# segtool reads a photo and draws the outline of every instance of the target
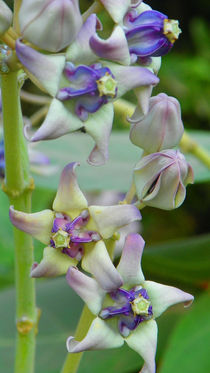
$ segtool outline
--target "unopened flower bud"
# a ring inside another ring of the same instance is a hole
[[[183,122],[182,124],[180,105],[176,98],[170,97],[163,93],[151,98],[149,104],[149,110],[146,116],[139,116],[139,112],[138,108],[129,122],[133,123],[130,134],[130,138],[132,143],[144,149],[148,153],[153,153],[161,150],[175,147],[180,141],[184,131]]]
[[[169,210],[179,207],[185,199],[186,191],[186,185],[189,183],[193,183],[193,171],[190,165],[185,159],[184,155],[177,150],[165,150],[158,153],[154,153],[147,156],[143,157],[135,167],[134,172],[134,180],[136,188],[136,191],[139,201],[145,205],[162,209]]]
[[[82,19],[79,8],[78,0],[56,0],[52,1],[46,0],[23,0],[22,3],[19,14],[19,20],[21,32],[24,38],[39,47],[48,51],[55,52],[59,51],[68,46],[76,36],[82,24]]]
[[[12,12],[9,7],[8,7],[4,1],[0,0],[0,35],[4,34],[11,25],[12,23],[13,16]]]

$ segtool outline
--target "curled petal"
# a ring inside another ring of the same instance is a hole
[[[145,281],[144,284],[144,288],[146,289],[151,300],[153,310],[153,314],[155,318],[160,316],[167,308],[173,305],[178,303],[182,303],[182,302],[187,306],[191,305],[192,302],[194,298],[191,294],[185,292],[177,288],[170,286],[160,284],[155,282],[149,281]]]
[[[68,133],[74,132],[82,127],[83,123],[79,119],[73,112],[73,110],[69,109],[69,103],[64,103],[55,98],[54,98],[51,103],[49,110],[45,119],[43,123],[30,139],[27,133],[29,128],[26,129],[25,137],[30,141],[34,142],[42,140],[53,139],[60,137]]]
[[[139,284],[141,284],[144,280],[144,276],[141,267],[141,259],[145,243],[142,237],[138,234],[129,234],[126,238],[124,247],[123,248],[122,255],[119,263],[117,267],[118,272],[122,275],[123,281],[127,285],[133,286]]]
[[[151,96],[153,88],[153,85],[146,85],[134,89],[134,92],[137,98],[138,104],[138,114],[144,116],[142,115],[146,115],[149,109],[149,100]]]
[[[139,87],[143,87],[148,86],[155,85],[159,82],[159,78],[149,70],[147,68],[136,66],[121,66],[110,62],[106,62],[106,66],[111,70],[117,82],[118,91],[117,94],[117,98],[118,98],[125,94],[126,92]],[[139,99],[141,102],[140,98]]]
[[[89,209],[90,214],[96,224],[98,228],[98,232],[100,233],[102,237],[106,239],[111,237],[115,232],[119,228],[132,222],[137,220],[141,220],[141,215],[139,211],[135,206],[131,205],[117,205],[112,206],[90,206]]]
[[[107,291],[111,291],[116,289],[122,286],[123,281],[120,275],[114,266],[107,251],[106,246],[102,240],[96,243],[93,248],[87,249],[86,247],[85,255],[82,261],[82,267],[93,275],[102,288]]]
[[[7,30],[10,26],[12,24],[13,16],[12,12],[5,2],[2,0],[0,0],[0,35],[3,35]]]
[[[88,120],[85,124],[85,129],[88,134],[93,138],[96,144],[88,158],[88,163],[96,166],[104,164],[108,158],[108,149],[109,139],[112,127],[113,120],[114,114],[113,104],[111,103],[103,106],[95,113],[89,116]]]
[[[106,9],[112,18],[116,23],[120,23],[123,19],[123,18],[127,11],[130,5],[131,1],[132,0],[114,0],[116,1],[110,0],[100,0],[100,1]]]
[[[97,315],[100,311],[102,307],[102,303],[104,298],[105,293],[94,279],[84,274],[75,267],[70,267],[67,273],[66,278],[69,285],[82,299],[85,302],[92,313]]]
[[[130,334],[126,339],[127,344],[143,358],[145,362],[143,367],[140,373],[155,373],[155,359],[157,340],[157,325],[155,320],[145,321],[139,325],[137,329]]]
[[[121,346],[124,344],[124,340],[119,333],[116,328],[113,327],[113,321],[104,321],[97,317],[93,321],[89,329],[87,334],[83,340],[79,342],[74,339],[74,337],[68,337],[66,344],[68,352],[75,353],[84,351],[89,350],[97,350],[111,348],[116,348]]]
[[[95,14],[91,14],[81,28],[75,40],[70,46],[67,50],[67,61],[70,61],[77,64],[77,65],[82,64],[88,64],[86,65],[93,63],[98,58],[90,47],[89,41],[90,39],[95,33],[99,22]]]
[[[90,45],[94,53],[100,57],[104,59],[115,61],[124,65],[129,65],[130,63],[130,55],[126,38],[123,30],[120,26],[116,26],[113,31],[111,35],[108,39],[102,39],[95,33],[90,39]]]
[[[58,189],[55,199],[53,203],[53,209],[58,212],[68,212],[77,209],[82,210],[87,208],[87,201],[85,197],[79,187],[77,182],[77,178],[75,173],[75,169],[78,163],[74,162],[69,164],[64,168],[62,172]]]
[[[40,277],[54,277],[65,274],[70,266],[76,265],[77,264],[77,260],[70,257],[59,250],[51,247],[46,247],[44,250],[43,254],[43,258],[39,264],[38,263],[34,263],[32,267],[31,273],[31,277],[37,278]]]
[[[22,64],[30,78],[40,89],[45,91],[54,97],[58,91],[60,79],[64,68],[65,62],[65,55],[47,55],[40,53],[34,49],[22,43],[19,38],[16,42],[16,53],[18,58]]]
[[[54,216],[54,212],[50,210],[44,210],[40,212],[34,213],[26,213],[16,210],[14,210],[13,206],[10,206],[9,215],[10,215],[10,219],[13,225],[17,228],[31,235],[38,240],[45,244],[49,244],[50,241],[51,231],[53,224]]]

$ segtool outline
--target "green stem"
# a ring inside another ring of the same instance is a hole
[[[9,198],[11,204],[18,210],[30,212],[31,206],[31,200],[32,184],[29,175],[29,164],[27,150],[27,146],[23,134],[23,125],[20,104],[20,99],[18,81],[18,72],[11,72],[2,76],[2,102],[3,114],[4,136],[5,158],[5,176],[6,181],[3,187]],[[36,317],[34,280],[30,277],[30,271],[33,261],[33,249],[31,236],[14,228],[15,255],[16,305],[16,319],[17,331],[16,350],[15,373],[34,373],[35,340]]]
[[[136,188],[134,183],[133,180],[130,188],[126,194],[125,199],[124,201],[128,204],[131,204],[136,193]]]
[[[23,101],[31,103],[35,105],[49,105],[51,102],[51,98],[47,97],[49,96],[42,95],[38,95],[22,90],[21,89],[20,96]]]
[[[198,159],[206,166],[209,168],[210,168],[210,154],[202,147],[196,142],[185,132],[181,140],[179,145],[182,151],[193,155]]]
[[[80,341],[84,338],[92,322],[95,317],[89,310],[86,305],[85,307],[84,305],[83,311],[80,318],[75,335],[75,339]],[[83,353],[77,353],[73,354],[69,353],[64,363],[61,373],[76,373],[78,369]]]

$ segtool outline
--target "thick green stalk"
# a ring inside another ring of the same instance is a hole
[[[84,338],[95,316],[91,313],[87,307],[85,305],[82,313],[80,319],[75,335],[75,339],[80,341]],[[64,363],[61,373],[76,373],[78,369],[83,353],[69,353]]]
[[[2,101],[3,115],[4,135],[5,157],[5,182],[3,189],[7,194],[11,204],[18,210],[30,212],[31,206],[31,194],[33,186],[30,180],[29,173],[29,163],[28,159],[27,148],[23,134],[23,125],[20,105],[20,101],[18,81],[18,72],[11,72],[2,76]],[[31,236],[14,228],[16,287],[16,319],[17,331],[16,350],[15,373],[34,373],[35,338],[36,317],[34,280],[30,276],[30,271],[33,261],[33,249]]]

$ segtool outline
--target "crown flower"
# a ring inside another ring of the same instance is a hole
[[[71,163],[64,168],[62,173],[57,193],[53,203],[53,210],[44,210],[40,212],[30,214],[15,210],[10,206],[10,219],[14,226],[23,231],[30,234],[35,238],[48,246],[44,250],[43,259],[39,264],[34,263],[31,273],[31,277],[54,277],[66,273],[69,266],[76,265],[82,258],[82,265],[84,269],[94,274],[98,270],[96,265],[89,260],[94,249],[96,262],[102,260],[105,266],[107,262],[112,266],[111,260],[105,246],[103,239],[111,238],[117,229],[136,220],[140,220],[141,216],[139,211],[134,205],[99,206],[89,206],[85,197],[79,188],[74,170],[78,163]]]
[[[145,280],[141,267],[141,258],[144,246],[144,241],[140,235],[136,234],[129,234],[126,239],[121,258],[116,270],[121,279],[122,284],[119,288],[118,283],[110,282],[112,267],[110,267],[110,275],[107,267],[106,277],[100,268],[100,263],[98,263],[99,268],[95,279],[87,276],[74,267],[69,268],[67,275],[67,281],[69,284],[86,303],[91,312],[96,315],[84,339],[78,342],[71,335],[67,340],[67,348],[69,352],[75,353],[87,350],[94,350],[121,347],[126,342],[128,346],[137,352],[144,360],[144,366],[141,372],[148,373],[153,373],[155,370],[155,358],[157,339],[157,325],[155,319],[161,315],[167,308],[175,304],[184,302],[186,306],[190,305],[193,300],[193,296],[174,287],[164,285],[151,281]]]
[[[139,14],[137,10],[133,9],[127,13],[124,19],[124,29],[129,49],[131,55],[138,57],[147,57],[162,56],[168,53],[173,46],[175,41],[177,40],[181,32],[178,21],[174,20],[169,20],[167,16],[157,11],[151,10],[146,10]]]
[[[45,0],[40,1],[28,0],[23,0],[19,12],[19,21],[21,33],[24,38],[40,48],[52,52],[56,52],[61,50],[66,47],[72,42],[82,25],[82,17],[79,8],[78,0],[51,0],[53,1]]]
[[[181,111],[179,102],[174,97],[170,97],[163,93],[162,93],[149,99],[149,109],[147,115],[142,116],[141,111],[138,106],[133,116],[129,120],[131,123],[130,139],[132,143],[144,149],[148,153],[157,152],[166,149],[172,148],[178,145],[184,132],[184,129],[181,117]]]
[[[134,169],[134,181],[138,198],[140,202],[147,206],[168,210],[174,209],[180,206],[184,201],[186,193],[186,185],[193,182],[193,172],[192,168],[186,160],[183,154],[178,150],[172,150],[164,150],[158,153],[153,153],[142,158],[137,164]]]

